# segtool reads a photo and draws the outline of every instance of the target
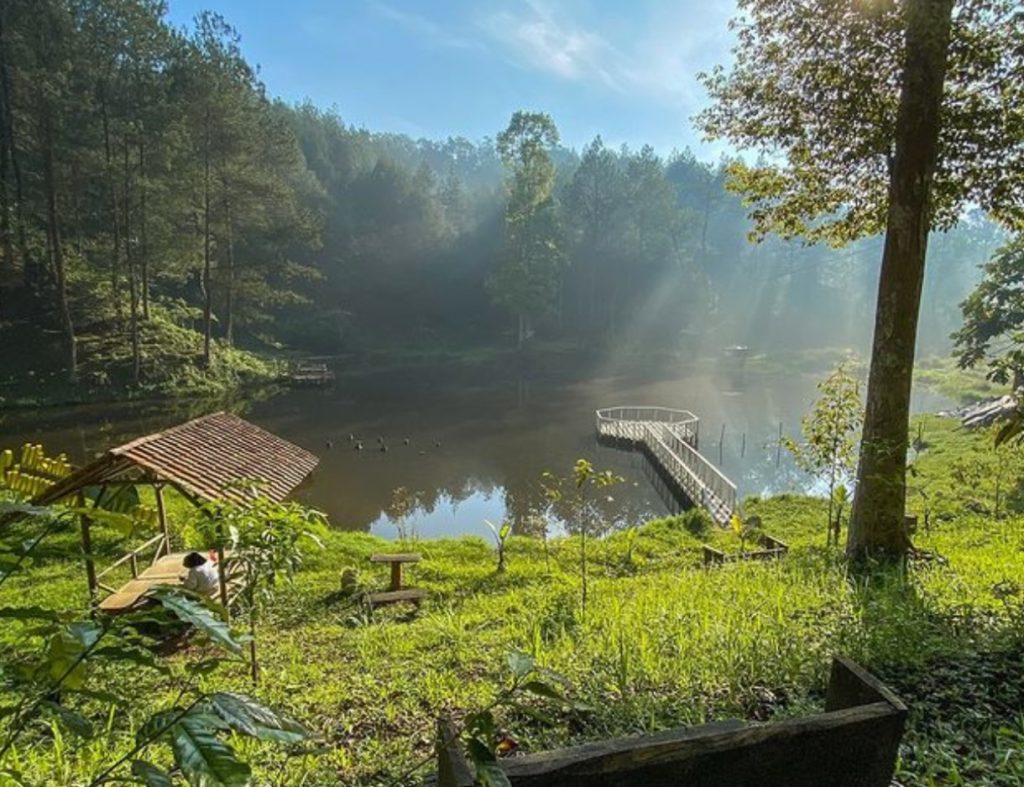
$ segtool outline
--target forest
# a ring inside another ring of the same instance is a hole
[[[325,38],[366,58],[365,72],[327,75],[359,86],[340,107],[271,91],[240,33],[216,10],[182,23],[164,0],[0,0],[0,787],[251,787],[515,787],[757,784],[762,787],[1020,787],[1024,780],[1024,9],[1019,0],[735,0],[718,31],[700,3],[682,3],[699,42],[656,0],[638,0],[622,13],[596,3],[338,4],[332,10],[354,26]],[[422,134],[397,112],[434,78],[473,109],[495,62],[509,101],[477,137],[445,113],[452,134]],[[679,136],[703,147],[611,142],[622,106],[682,100],[687,83],[702,93]],[[325,40],[311,0],[297,0],[271,17],[297,75]],[[578,133],[587,89],[601,97],[608,134]],[[266,9],[247,1],[233,11],[258,40]],[[384,103],[381,125],[357,122],[360,92]]]
[[[170,26],[162,2],[4,2],[0,22],[0,111],[0,327],[4,366],[15,377],[46,373],[91,388],[169,387],[214,366],[218,352],[237,365],[236,346],[262,353],[342,354],[377,349],[523,345],[524,341],[560,341],[594,354],[622,347],[693,356],[703,349],[742,343],[763,352],[775,345],[865,347],[870,333],[860,316],[874,298],[879,241],[863,240],[841,250],[772,238],[751,246],[752,225],[742,197],[726,186],[732,161],[702,162],[685,150],[660,156],[651,147],[612,149],[597,137],[580,151],[560,146],[556,118],[523,110],[486,140],[427,140],[349,126],[338,112],[269,97],[226,19],[203,13],[188,30]],[[933,239],[921,332],[924,349],[942,354],[959,322],[958,304],[978,279],[978,269],[1004,236],[978,211]],[[517,223],[527,222],[535,247],[514,251]]]

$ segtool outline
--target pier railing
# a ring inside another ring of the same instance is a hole
[[[718,523],[725,524],[737,507],[737,490],[735,485],[712,463],[698,451],[699,420],[692,412],[662,407],[614,407],[600,410],[596,412],[596,428],[599,438],[624,442],[643,449],[668,477],[672,479],[693,504],[704,507]]]
[[[596,410],[596,427],[599,435],[614,438],[621,438],[638,440],[642,435],[642,425],[648,423],[671,424],[675,432],[692,444],[696,449],[699,439],[699,418],[690,411],[663,407],[641,406],[619,406]]]

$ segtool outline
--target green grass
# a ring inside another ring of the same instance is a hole
[[[387,567],[371,567],[368,555],[395,545],[367,535],[331,532],[322,550],[312,552],[293,586],[281,588],[257,635],[264,679],[257,695],[303,720],[322,735],[328,745],[321,755],[287,759],[281,752],[238,741],[256,768],[256,783],[280,785],[386,784],[431,752],[434,719],[443,711],[461,712],[486,705],[506,675],[505,654],[521,648],[570,679],[573,696],[590,704],[588,713],[559,715],[553,726],[507,712],[501,720],[526,751],[731,717],[765,720],[820,710],[831,654],[845,652],[888,680],[912,707],[897,779],[904,785],[1006,785],[1022,783],[1024,741],[1020,595],[1024,586],[1024,518],[1011,505],[980,513],[971,500],[979,494],[958,484],[956,461],[987,456],[989,435],[962,433],[951,421],[925,418],[919,467],[947,492],[951,504],[916,539],[918,547],[942,557],[863,580],[850,577],[840,556],[824,548],[825,501],[793,496],[747,500],[743,513],[760,515],[767,532],[791,544],[787,559],[767,564],[738,563],[708,570],[699,567],[702,541],[734,549],[729,532],[702,533],[690,518],[668,518],[591,543],[589,600],[585,614],[580,605],[577,539],[557,539],[549,543],[513,536],[507,547],[508,572],[497,575],[493,546],[475,537],[415,543],[425,560],[408,571],[412,582],[432,592],[419,614],[385,608],[369,619],[356,601],[340,593],[341,570],[353,567],[363,588],[385,587]],[[115,710],[110,734],[83,748],[44,731],[18,749],[16,765],[37,784],[76,784],[127,745],[144,712],[171,700],[169,683],[144,671],[127,670],[96,678],[141,699],[131,710]],[[74,556],[74,533],[60,535],[31,570],[0,591],[0,606],[26,601],[61,609],[85,607],[84,575]],[[247,691],[245,664],[236,664],[207,681]],[[113,555],[119,544],[106,534],[95,549]],[[11,641],[13,625],[0,638]]]
[[[961,370],[952,358],[929,358],[920,360],[915,366],[914,379],[915,384],[924,386],[963,405],[1010,393],[1010,387],[996,384],[986,379],[983,370]]]
[[[161,399],[165,398],[220,397],[240,389],[268,385],[281,375],[279,363],[215,340],[210,368],[201,367],[203,341],[201,333],[177,324],[158,306],[154,306],[152,319],[140,324],[141,375],[139,385],[132,383],[132,360],[130,340],[126,330],[116,330],[110,322],[97,323],[79,336],[79,374],[76,383],[69,382],[59,334],[43,332],[26,325],[0,326],[0,409],[20,409],[100,401]]]

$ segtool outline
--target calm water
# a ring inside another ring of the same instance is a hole
[[[298,494],[301,499],[326,511],[336,526],[394,537],[398,521],[424,538],[468,532],[487,536],[486,520],[496,523],[528,514],[544,504],[539,479],[544,470],[565,474],[579,456],[591,459],[599,469],[612,469],[627,480],[611,491],[610,513],[630,522],[664,514],[667,509],[645,475],[644,460],[638,455],[598,446],[594,438],[594,409],[616,405],[660,405],[692,410],[701,418],[701,450],[737,484],[741,495],[807,489],[809,480],[796,471],[784,450],[777,462],[779,423],[787,435],[795,433],[815,394],[815,376],[769,376],[739,372],[673,376],[669,379],[638,379],[636,375],[597,377],[579,381],[467,382],[412,371],[337,382],[335,388],[291,390],[265,400],[243,403],[238,410],[244,417],[312,451],[322,459],[310,485]],[[49,452],[66,451],[76,463],[132,438],[208,412],[216,407],[108,406],[43,410],[4,416],[0,422],[0,446],[17,446],[27,440],[42,443]],[[915,410],[931,410],[947,405],[943,399],[918,391],[914,399]],[[350,432],[364,441],[364,451],[355,451],[348,439]],[[399,517],[395,492],[410,511]],[[377,437],[382,437],[390,450],[381,453]]]

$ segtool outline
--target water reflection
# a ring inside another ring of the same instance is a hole
[[[803,489],[809,481],[777,447],[780,422],[786,435],[795,433],[815,394],[815,375],[764,376],[733,371],[648,377],[609,375],[569,381],[492,382],[407,371],[342,381],[332,390],[294,390],[266,400],[243,402],[243,416],[316,453],[322,460],[311,483],[299,493],[304,501],[324,509],[338,527],[396,537],[404,527],[425,538],[468,532],[490,538],[485,522],[513,521],[519,530],[527,529],[547,507],[540,481],[543,471],[566,475],[577,458],[586,457],[599,469],[610,469],[627,480],[608,492],[615,499],[606,507],[608,520],[630,522],[665,514],[668,508],[646,476],[641,455],[596,445],[593,412],[605,406],[655,404],[692,410],[701,417],[700,449],[737,483],[741,496]],[[50,450],[68,452],[78,463],[135,436],[166,427],[199,413],[171,409],[117,406],[73,408],[5,416],[0,425],[0,445],[41,442]],[[921,391],[914,397],[917,409],[936,409],[946,403]],[[557,517],[550,523],[553,532],[566,527]],[[363,441],[363,451],[356,450],[348,435]]]

